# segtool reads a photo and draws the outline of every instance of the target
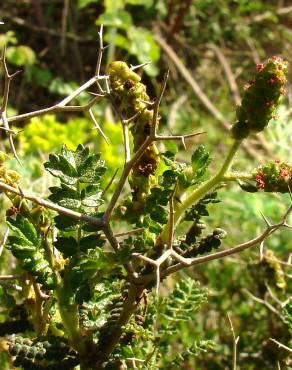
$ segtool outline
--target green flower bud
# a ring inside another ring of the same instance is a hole
[[[288,68],[286,61],[279,57],[273,57],[264,64],[257,64],[257,72],[254,81],[250,81],[245,88],[245,93],[239,106],[236,111],[237,122],[233,126],[231,130],[233,137],[238,140],[245,138],[251,133],[257,133],[263,130],[274,116],[277,105],[281,96],[285,91],[283,87],[287,80],[286,77]]]
[[[8,155],[5,153],[4,152],[0,151],[0,166],[8,159]]]
[[[115,61],[111,63],[110,62],[108,69],[109,74],[111,79],[111,76],[116,76],[122,80],[126,81],[128,79],[138,82],[141,80],[140,76],[131,70],[125,62],[119,61]]]

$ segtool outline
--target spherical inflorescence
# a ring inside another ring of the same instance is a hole
[[[261,166],[255,171],[255,179],[257,188],[263,190],[267,192],[275,192],[286,193],[292,190],[292,165],[278,160],[273,161],[275,162],[271,162]]]

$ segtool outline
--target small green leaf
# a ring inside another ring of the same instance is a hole
[[[76,230],[77,227],[80,221],[64,215],[59,215],[54,218],[55,224],[58,229],[63,231],[67,231]]]
[[[92,249],[98,247],[103,247],[105,240],[101,238],[99,234],[94,234],[96,235],[90,235],[85,237],[80,240],[80,247],[81,251],[85,252],[89,249]]]
[[[18,45],[20,46],[11,46],[7,48],[6,56],[10,63],[11,63],[18,66],[25,66],[34,64],[36,59],[36,56],[33,50],[27,46],[23,45]]]
[[[199,146],[193,154],[191,158],[192,169],[194,174],[198,178],[203,176],[205,172],[211,161],[209,151],[208,153],[203,145],[199,145]]]
[[[151,219],[158,222],[162,224],[166,224],[168,220],[168,211],[161,206],[157,206],[154,211],[153,210],[150,214]]]
[[[60,187],[50,187],[49,190],[50,190],[52,194],[49,197],[50,200],[56,203],[60,204],[59,202],[65,199],[66,198],[71,199],[75,199],[75,200],[79,199],[79,196],[77,191],[69,186],[63,183],[62,183]]]
[[[165,170],[163,174],[159,179],[159,183],[162,187],[166,188],[170,188],[171,187],[176,183],[177,179],[177,172],[173,170]]]
[[[77,173],[75,169],[63,156],[51,154],[49,157],[49,161],[44,164],[44,167],[54,176],[60,178],[61,181],[66,183],[67,184],[71,185],[75,184],[77,180],[76,178],[78,174]]]
[[[39,244],[39,240],[36,229],[35,228],[33,224],[32,224],[25,218],[22,215],[18,214],[15,221],[11,218],[7,221],[11,229],[16,232],[19,236],[21,238],[23,238],[33,245],[35,245]]]
[[[89,148],[87,147],[85,147],[81,144],[80,143],[77,147],[75,153],[74,151],[74,156],[77,169],[78,169],[81,164],[86,160],[89,155]]]
[[[56,248],[61,252],[62,252],[65,258],[73,256],[77,251],[77,243],[75,239],[71,236],[67,238],[65,237],[59,237],[56,239],[58,240],[53,243]]]
[[[97,3],[97,0],[78,0],[78,8],[81,9],[82,9],[89,5],[93,3]]]
[[[132,18],[130,14],[126,11],[121,9],[122,10],[115,11],[117,10],[107,11],[105,12],[97,19],[96,24],[100,25],[101,24],[108,27],[112,27],[122,29],[127,29],[131,26],[132,22]]]
[[[128,30],[127,34],[130,42],[129,45],[129,52],[135,56],[140,63],[144,63],[146,61],[151,61],[154,63],[158,61],[160,57],[160,49],[155,40],[151,32],[145,28],[132,26]],[[155,76],[157,74],[157,70],[154,65],[151,64],[145,67],[145,71],[151,76]]]

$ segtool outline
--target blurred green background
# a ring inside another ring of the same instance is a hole
[[[103,0],[5,0],[0,3],[0,18],[5,24],[0,26],[0,48],[7,47],[7,60],[10,72],[21,71],[12,82],[9,100],[9,116],[51,106],[66,96],[94,74],[98,50],[98,33],[100,25],[104,25],[104,42],[108,46],[104,54],[102,73],[106,72],[106,65],[113,60],[123,60],[133,65],[152,62],[139,71],[152,99],[156,96],[165,72],[169,67],[170,77],[161,108],[160,133],[177,134],[205,131],[206,134],[187,140],[187,151],[179,144],[179,158],[186,160],[197,145],[203,142],[212,154],[211,171],[220,165],[223,153],[230,142],[226,127],[234,120],[234,114],[245,84],[253,76],[255,65],[274,55],[281,55],[292,64],[292,7],[290,1],[202,0]],[[238,368],[243,369],[292,369],[286,352],[278,349],[268,338],[274,338],[291,347],[292,308],[291,297],[291,233],[285,229],[269,238],[264,245],[283,263],[278,266],[286,285],[280,286],[276,268],[267,262],[260,262],[258,248],[242,254],[190,269],[184,273],[200,281],[209,291],[208,303],[190,320],[190,324],[181,327],[176,337],[172,338],[172,350],[197,339],[215,340],[214,350],[207,350],[195,358],[186,356],[182,369],[231,369],[233,340],[227,315],[231,316],[235,332],[240,338],[238,349]],[[22,188],[45,197],[53,180],[45,172],[42,164],[51,152],[58,152],[63,142],[73,149],[80,143],[86,144],[96,151],[100,151],[109,168],[107,181],[123,163],[122,131],[118,121],[105,100],[93,108],[95,117],[109,140],[110,146],[101,137],[87,114],[76,113],[47,115],[22,122],[12,128],[20,131],[15,140],[18,154],[24,164],[21,168],[12,157],[8,166],[22,174]],[[257,236],[265,226],[260,212],[276,223],[288,207],[290,200],[288,195],[256,194],[243,193],[236,184],[229,184],[218,193],[222,203],[212,206],[209,219],[210,227],[223,227],[228,233],[224,246],[232,246]],[[248,140],[237,156],[234,167],[240,171],[251,170],[265,161],[278,159],[291,161],[292,128],[292,76],[291,71],[288,77],[287,93],[278,110],[277,115],[265,132]],[[0,150],[8,152],[9,148],[5,132],[0,130]],[[3,275],[6,271],[8,257],[4,251],[0,259],[0,269]],[[6,201],[1,197],[0,217],[2,226],[5,217]],[[173,276],[164,283],[166,291],[173,286],[177,277]],[[82,104],[88,100],[89,94],[81,94],[74,103]],[[165,359],[164,369],[173,369],[172,365]],[[0,232],[1,241],[5,231],[4,227]],[[0,287],[0,300],[4,293]]]

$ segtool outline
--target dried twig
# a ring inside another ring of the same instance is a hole
[[[120,169],[116,169],[112,177],[109,182],[104,189],[101,194],[101,197],[103,197],[109,189],[111,186],[119,170]]]
[[[233,364],[232,369],[235,370],[237,369],[237,346],[240,338],[238,335],[236,338],[233,324],[231,318],[229,314],[227,314],[227,315],[229,322],[233,338]]]
[[[102,227],[105,223],[101,219],[78,212],[58,205],[54,203],[50,202],[32,194],[29,194],[19,189],[15,188],[0,181],[0,189],[11,193],[16,194],[41,206],[47,208],[51,209],[59,213],[78,220],[87,222],[94,225],[98,227]]]
[[[91,120],[92,120],[94,124],[94,128],[98,130],[107,144],[109,145],[109,143],[108,139],[98,123],[97,122],[91,108],[88,110]]]
[[[269,340],[275,343],[276,345],[277,343],[278,348],[284,349],[286,351],[292,354],[292,350],[291,348],[287,346],[272,338],[269,338]]]
[[[105,94],[100,94],[92,99],[88,104],[81,106],[67,106],[68,102],[69,103],[87,89],[95,83],[100,80],[104,80],[108,79],[108,76],[94,76],[89,80],[74,91],[60,102],[53,106],[35,111],[22,114],[10,117],[6,120],[10,123],[13,123],[28,119],[39,116],[49,113],[64,112],[71,112],[86,111],[90,109],[95,103],[105,96]]]
[[[12,280],[16,280],[20,277],[19,276],[15,275],[0,275],[0,280],[3,281]]]
[[[233,254],[239,253],[256,245],[260,243],[272,234],[277,230],[282,227],[291,226],[287,224],[287,219],[292,210],[292,204],[286,212],[280,222],[272,225],[271,224],[264,230],[262,234],[253,239],[229,249],[218,252],[213,253],[208,255],[194,258],[185,258],[176,253],[175,259],[179,261],[179,263],[166,268],[166,269],[161,272],[161,276],[164,277],[182,269],[186,266],[192,266],[208,262],[213,260],[220,259]],[[152,274],[141,276],[136,281],[140,283],[150,281],[156,277]]]
[[[7,228],[4,235],[3,239],[0,245],[0,258],[3,252],[4,247],[6,243],[9,233],[9,228]]]

